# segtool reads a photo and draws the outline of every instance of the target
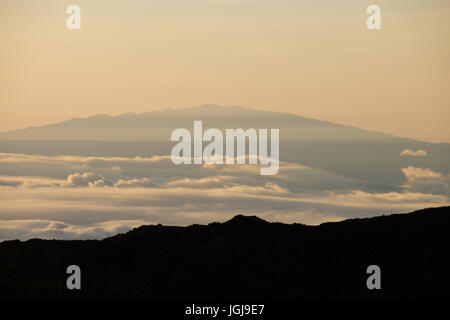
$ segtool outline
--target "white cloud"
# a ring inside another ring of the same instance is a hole
[[[151,179],[145,178],[143,178],[139,179],[135,178],[133,179],[126,180],[122,179],[119,179],[115,184],[114,182],[114,187],[123,188],[148,187],[147,188],[157,187],[156,186],[158,185],[150,180]]]
[[[70,174],[67,178],[67,182],[69,186],[79,187],[82,186],[102,186],[106,185],[104,176],[99,175],[92,172],[86,172],[81,174],[79,173]]]
[[[405,149],[399,154],[402,156],[407,156],[420,157],[427,156],[427,152],[424,150],[420,150],[414,151],[409,149]]]
[[[409,166],[409,167],[401,169],[407,180],[403,187],[408,190],[412,192],[417,192],[431,194],[438,194],[450,196],[450,175],[446,176],[442,174],[427,168],[421,168]]]
[[[422,178],[438,178],[443,176],[439,173],[433,171],[433,170],[426,168],[422,168],[410,166],[406,168],[402,168],[402,172],[403,172],[408,181],[411,181]]]
[[[134,220],[136,221],[112,221],[87,225],[88,226],[68,224],[58,221],[35,219],[37,220],[0,220],[0,240],[13,239],[25,240],[34,238],[51,239],[100,239],[120,233],[126,232],[145,223],[144,221]]]

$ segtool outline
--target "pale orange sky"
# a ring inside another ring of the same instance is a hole
[[[450,62],[450,2],[446,0],[348,1],[322,0],[155,0],[151,1],[85,0],[0,1],[0,131],[39,125],[99,113],[116,114],[170,108],[184,108],[209,103],[246,106],[260,109],[282,111],[433,142],[450,142]],[[366,27],[366,7],[371,4],[380,5],[382,12],[382,31],[369,31]],[[82,29],[77,31],[66,30],[66,9],[69,4],[80,5],[82,13]]]

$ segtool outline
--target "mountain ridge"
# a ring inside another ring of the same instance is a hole
[[[0,299],[38,298],[43,299],[246,299],[380,299],[385,300],[431,298],[450,298],[450,260],[447,230],[450,222],[450,206],[420,210],[410,213],[349,220],[315,226],[269,222],[253,217],[238,216],[226,222],[184,227],[153,225],[136,228],[129,232],[101,240],[49,240],[5,241],[0,244]],[[66,268],[74,263],[82,269],[82,290],[66,290]],[[371,265],[378,265],[381,270],[381,290],[368,290],[366,268]]]
[[[193,120],[203,120],[205,126],[217,128],[281,128],[281,138],[289,139],[296,138],[304,139],[312,137],[321,139],[322,138],[403,138],[379,132],[366,130],[359,128],[300,116],[294,114],[261,110],[233,105],[225,107],[209,104],[185,109],[169,109],[138,113],[126,113],[113,116],[105,114],[97,114],[87,117],[76,117],[63,121],[39,126],[0,132],[0,139],[4,139],[65,140],[155,140],[155,137],[170,136],[170,132],[176,128],[192,126]]]

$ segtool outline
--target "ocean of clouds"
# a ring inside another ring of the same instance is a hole
[[[195,165],[175,166],[167,155],[146,158],[57,156],[48,156],[0,153],[0,240],[11,239],[47,238],[70,239],[100,239],[145,224],[159,223],[173,225],[183,225],[227,220],[237,214],[254,214],[270,221],[294,222],[313,224],[356,217],[364,217],[397,212],[406,212],[425,207],[445,205],[449,203],[450,177],[425,168],[406,167],[402,169],[405,178],[404,183],[391,192],[379,192],[369,184],[323,170],[297,164],[280,162],[279,174],[272,176],[261,176],[257,165]]]

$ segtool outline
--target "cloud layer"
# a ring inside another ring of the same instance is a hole
[[[374,192],[371,185],[322,170],[296,164],[281,162],[279,173],[274,176],[261,176],[257,165],[195,165],[175,166],[167,156],[125,158],[113,157],[41,156],[17,154],[0,154],[0,240],[17,238],[26,239],[35,237],[69,239],[103,238],[142,224],[162,223],[172,225],[183,225],[227,220],[237,214],[254,214],[271,221],[296,222],[310,224],[341,220],[346,218],[371,216],[396,212],[407,212],[421,208],[448,204],[450,178],[426,168],[407,167],[402,170],[405,177],[405,184],[395,191],[387,193]]]
[[[420,157],[427,156],[427,152],[424,150],[420,150],[414,151],[409,149],[405,149],[399,154],[402,156],[407,156]]]

